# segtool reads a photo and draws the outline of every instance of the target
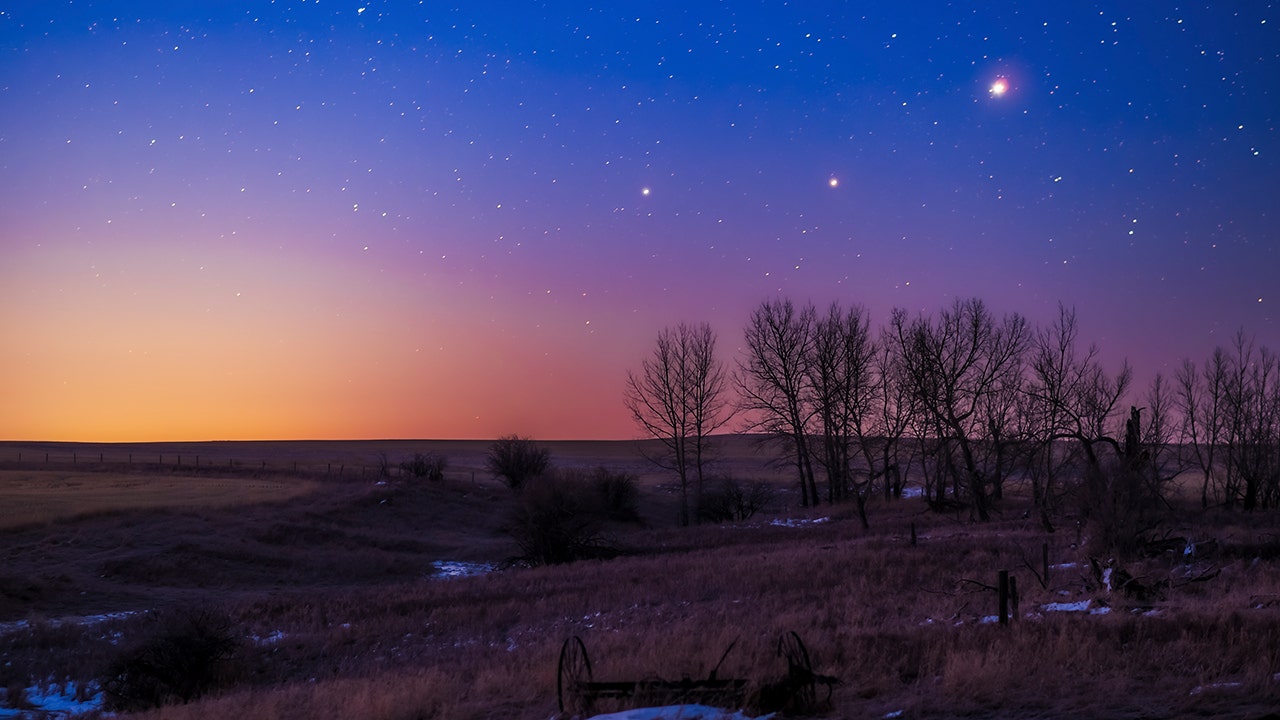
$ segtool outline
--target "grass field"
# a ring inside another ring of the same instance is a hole
[[[234,477],[200,477],[161,475],[133,472],[75,472],[44,470],[0,470],[0,528],[39,524],[103,512],[172,508],[222,507],[288,500],[315,490],[315,483],[304,480],[250,480]]]
[[[31,496],[34,509],[63,504],[78,508],[0,527],[0,689],[67,683],[90,687],[118,654],[158,633],[167,616],[201,606],[224,614],[239,644],[233,676],[207,697],[140,718],[548,718],[556,714],[556,658],[566,637],[582,636],[598,679],[704,677],[736,638],[719,676],[749,679],[753,688],[779,678],[776,637],[795,630],[808,644],[816,671],[840,679],[822,716],[837,717],[1208,717],[1261,718],[1280,706],[1280,529],[1276,515],[1176,510],[1166,520],[1166,533],[1217,542],[1213,552],[1192,558],[1174,552],[1125,562],[1125,569],[1148,584],[1169,583],[1158,597],[1137,600],[1100,585],[1070,517],[1059,533],[1044,534],[1015,491],[991,524],[930,512],[921,500],[872,501],[870,531],[862,532],[852,506],[798,509],[787,483],[750,442],[734,437],[725,450],[724,465],[740,478],[776,481],[781,493],[768,512],[743,522],[678,529],[670,480],[645,466],[632,443],[549,443],[554,463],[578,467],[605,466],[640,473],[642,525],[618,524],[607,529],[624,554],[616,559],[444,579],[435,570],[439,561],[498,564],[517,550],[501,529],[514,495],[482,469],[485,443],[249,443],[183,447],[183,471],[159,463],[125,473],[102,452],[100,467],[95,447],[78,447],[76,465],[44,460],[42,447],[0,447],[0,476],[10,481],[5,499]],[[443,452],[451,462],[442,482],[362,476],[349,469],[420,451]],[[1007,628],[988,621],[997,610],[992,586],[1000,569],[1012,571],[1021,589],[1021,612]],[[1041,584],[1040,550],[1048,543],[1053,569]]]

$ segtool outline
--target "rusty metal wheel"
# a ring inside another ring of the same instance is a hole
[[[592,680],[592,671],[590,661],[581,638],[577,636],[570,636],[563,644],[559,656],[557,676],[557,692],[560,711],[573,716],[583,716],[588,713],[592,702],[588,687]]]
[[[792,693],[793,701],[797,708],[809,708],[813,706],[816,698],[815,679],[809,654],[798,634],[790,630],[778,639],[778,655],[787,661],[787,683]]]

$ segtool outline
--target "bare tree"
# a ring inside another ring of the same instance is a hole
[[[1086,478],[1094,485],[1093,493],[1105,493],[1105,479],[1099,445],[1110,447],[1118,458],[1121,444],[1112,436],[1111,428],[1117,421],[1117,408],[1129,385],[1132,373],[1126,362],[1113,378],[1101,367],[1096,346],[1090,345],[1082,356],[1077,351],[1077,321],[1075,311],[1059,306],[1059,318],[1051,326],[1036,333],[1031,354],[1031,374],[1027,391],[1043,468],[1045,484],[1039,496],[1046,509],[1053,501],[1054,487],[1060,466],[1059,454],[1055,453],[1060,440],[1074,440],[1083,456]]]
[[[693,481],[698,501],[702,496],[706,474],[710,436],[728,422],[733,415],[726,396],[727,375],[724,365],[715,358],[716,335],[708,323],[663,329],[659,334],[652,354],[643,360],[639,373],[628,372],[624,402],[644,434],[660,441],[662,452],[647,455],[648,459],[660,467],[676,472],[681,486],[680,523],[686,527],[690,522],[689,487]]]
[[[980,464],[975,444],[987,436],[988,428],[983,427],[982,407],[1001,387],[1013,381],[1012,377],[1021,371],[1021,357],[1027,346],[1030,335],[1025,319],[1015,313],[997,322],[981,300],[956,300],[952,307],[939,313],[937,320],[921,317],[908,323],[904,313],[894,314],[894,336],[899,346],[916,401],[929,418],[941,442],[940,457],[953,481],[953,494],[967,497],[982,522],[990,519],[990,475]]]
[[[1223,422],[1227,368],[1226,356],[1221,348],[1216,348],[1200,373],[1192,361],[1185,360],[1175,376],[1176,387],[1175,404],[1181,416],[1183,431],[1193,459],[1202,474],[1201,495],[1201,508],[1209,507],[1211,489],[1216,502],[1219,494],[1216,484],[1217,473],[1215,464],[1224,429]]]
[[[874,376],[878,385],[876,394],[877,412],[874,434],[879,438],[884,495],[886,499],[901,496],[905,477],[916,454],[919,443],[914,443],[904,462],[902,440],[917,412],[898,346],[892,342],[892,336],[887,329],[882,329],[876,355]]]
[[[795,464],[801,491],[802,506],[816,505],[819,501],[812,464],[809,438],[813,409],[806,400],[810,393],[812,347],[814,340],[815,312],[811,305],[797,311],[791,301],[778,299],[764,302],[753,311],[745,329],[745,358],[740,359],[734,379],[740,399],[740,408],[748,419],[748,428],[762,431],[786,442],[788,458]]]
[[[517,491],[521,490],[528,481],[546,472],[550,465],[550,453],[548,449],[538,447],[532,439],[513,434],[496,439],[491,445],[486,459],[488,468],[493,475],[503,478],[510,488]]]
[[[1160,372],[1153,379],[1145,398],[1146,421],[1141,430],[1141,440],[1144,450],[1148,455],[1145,463],[1147,491],[1153,502],[1167,505],[1166,489],[1176,477],[1192,466],[1183,449],[1185,424],[1176,423],[1173,415],[1176,402],[1175,391]]]
[[[1253,340],[1240,331],[1234,340],[1225,392],[1227,443],[1227,465],[1225,493],[1230,504],[1237,497],[1245,511],[1274,506],[1280,499],[1280,427],[1280,366],[1275,355],[1265,347],[1257,348]]]
[[[808,365],[810,391],[814,414],[819,421],[822,450],[819,459],[827,474],[828,482],[827,498],[830,503],[843,500],[851,493],[856,503],[863,528],[867,529],[866,500],[872,482],[882,474],[883,468],[877,470],[871,435],[880,386],[875,377],[877,346],[870,333],[867,312],[856,304],[846,311],[837,303],[832,303],[826,316],[816,321],[811,348],[812,358]],[[864,471],[855,472],[854,461],[862,462]]]

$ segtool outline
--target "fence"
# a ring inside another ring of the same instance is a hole
[[[207,473],[225,472],[267,474],[293,474],[356,478],[396,475],[401,473],[399,466],[374,460],[361,463],[269,460],[265,459],[250,459],[183,453],[150,453],[134,452],[120,453],[65,451],[21,451],[0,452],[0,467],[8,469],[54,469],[63,470],[74,468],[90,471],[105,471]]]

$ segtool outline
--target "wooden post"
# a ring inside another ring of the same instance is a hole
[[[1010,607],[1011,611],[1010,615],[1011,619],[1016,620],[1020,614],[1020,601],[1018,589],[1016,581],[1016,576],[1009,576]]]
[[[195,458],[195,465],[198,469],[200,463],[199,462],[200,459],[198,455]]]
[[[1048,589],[1050,582],[1049,547],[1048,542],[1042,542],[1042,566],[1043,574],[1042,576],[1045,588]]]
[[[182,456],[178,455],[176,465],[177,467],[181,467],[181,457]]]
[[[77,464],[77,453],[74,453],[73,451],[73,465]]]
[[[998,573],[998,604],[999,624],[1003,626],[1008,625],[1009,615],[1009,592],[1010,588],[1009,581],[1009,574],[1007,570],[1000,570]]]
[[[103,453],[100,453],[100,461],[99,459],[100,465],[103,461]]]
[[[45,456],[45,460],[47,465],[49,462],[49,453],[46,453]]]
[[[131,465],[132,463],[132,454],[131,452],[128,456],[128,464]]]
[[[331,463],[327,463],[326,468],[326,475],[331,474]]]
[[[917,547],[917,535],[916,526],[914,522],[910,526],[910,543],[911,547]]]

